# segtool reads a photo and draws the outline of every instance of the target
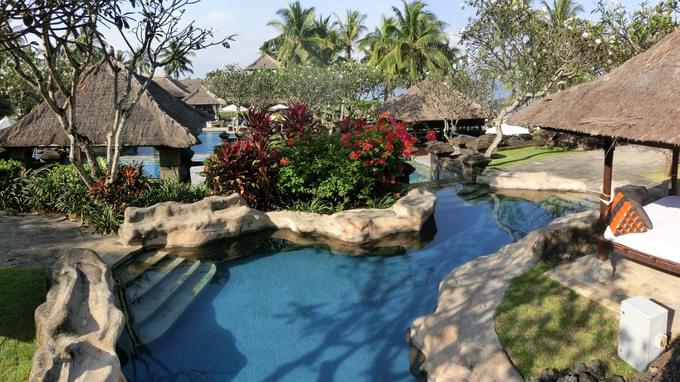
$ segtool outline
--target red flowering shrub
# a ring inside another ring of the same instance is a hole
[[[430,129],[430,130],[427,131],[426,136],[426,140],[429,141],[436,141],[437,139],[437,135],[435,131]]]
[[[211,155],[206,161],[203,174],[206,178],[206,183],[212,195],[221,195],[236,192],[240,194],[251,207],[264,209],[270,206],[274,192],[274,178],[275,164],[279,162],[279,150],[271,147],[270,141],[273,131],[269,115],[266,110],[260,110],[250,109],[248,115],[246,123],[250,130],[245,140],[228,143],[215,149],[215,154]]]
[[[284,204],[317,201],[332,205],[335,210],[365,205],[371,199],[382,197],[394,190],[398,178],[402,173],[405,160],[410,157],[416,138],[407,133],[405,125],[386,115],[382,116],[373,124],[369,124],[363,119],[343,119],[338,133],[330,134],[317,131],[314,123],[309,121],[302,109],[287,114],[287,143],[282,150],[282,157],[276,183]]]

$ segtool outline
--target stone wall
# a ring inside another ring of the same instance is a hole
[[[424,223],[432,216],[436,202],[436,195],[423,188],[410,191],[390,208],[384,209],[358,209],[345,211],[330,215],[291,211],[275,211],[266,213],[250,208],[237,193],[226,197],[210,197],[192,204],[168,202],[145,208],[126,208],[124,222],[119,229],[119,238],[123,244],[128,245],[179,247],[199,246],[216,240],[232,238],[243,234],[266,230],[283,230],[310,237],[324,237],[348,244],[359,245],[405,233],[420,231]]]
[[[107,265],[93,251],[85,249],[74,249],[69,253],[65,254],[51,267],[50,278],[51,285],[45,302],[36,309],[35,316],[38,349],[34,355],[32,368],[29,380],[42,382],[59,381],[87,382],[92,381],[112,382],[125,381],[115,347],[124,327],[124,316],[117,306],[113,291],[113,280]]]
[[[570,244],[584,233],[592,232],[597,220],[597,213],[589,211],[570,215],[556,220],[548,226],[532,232],[518,242],[507,245],[494,254],[478,258],[454,270],[440,284],[437,306],[433,313],[416,319],[407,332],[407,340],[413,348],[411,352],[411,370],[416,375],[431,382],[448,381],[465,381],[469,382],[494,381],[519,382],[523,381],[501,346],[495,331],[495,310],[502,300],[511,280],[529,270],[541,257],[548,256],[554,251],[567,249],[573,254],[584,255],[593,248],[587,239],[577,240],[575,245]]]

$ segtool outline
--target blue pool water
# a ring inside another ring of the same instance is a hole
[[[538,202],[487,194],[468,202],[455,194],[462,186],[454,185],[439,189],[434,221],[428,224],[427,242],[419,249],[394,249],[389,256],[350,256],[335,254],[326,249],[297,247],[273,240],[253,241],[240,247],[251,255],[234,260],[223,260],[234,243],[217,244],[196,253],[209,252],[209,260],[217,263],[217,274],[167,332],[157,340],[139,348],[134,356],[125,341],[121,342],[124,373],[132,381],[411,381],[404,333],[415,318],[433,311],[436,303],[439,282],[456,267],[479,256],[490,253],[561,215],[586,208],[554,197]]]

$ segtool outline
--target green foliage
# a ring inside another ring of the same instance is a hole
[[[56,213],[79,219],[93,227],[97,232],[106,233],[115,232],[122,221],[125,207],[131,205],[141,207],[165,201],[196,202],[206,196],[207,190],[203,187],[196,187],[171,180],[152,181],[135,175],[131,180],[129,174],[124,174],[115,186],[102,187],[96,190],[89,190],[82,182],[74,166],[59,165],[37,171],[22,172],[19,162],[0,160],[0,210],[13,214],[25,212]],[[121,166],[121,172],[129,171],[130,166]]]
[[[13,68],[13,64],[5,53],[0,53],[0,118],[7,115],[14,115],[21,117],[28,113],[42,101],[42,99],[36,90],[35,90],[20,77]],[[22,64],[21,68],[25,70],[28,64]]]
[[[35,337],[34,312],[37,306],[44,301],[46,293],[46,284],[47,270],[43,268],[29,269],[3,268],[0,272],[0,299],[0,357],[0,380],[8,382],[16,382],[28,380],[34,352],[37,348]]]
[[[512,281],[501,303],[496,311],[496,329],[500,342],[521,374],[528,380],[538,376],[541,370],[545,368],[561,369],[571,367],[578,362],[587,362],[594,359],[600,359],[608,362],[608,373],[622,375],[629,379],[636,372],[617,357],[618,320],[614,314],[595,302],[585,299],[546,276],[544,266],[537,266]]]
[[[294,136],[290,136],[282,149],[276,185],[283,205],[312,205],[329,206],[332,211],[369,205],[375,206],[389,204],[388,199],[383,199],[397,189],[397,179],[402,173],[405,158],[410,156],[414,138],[406,133],[405,126],[392,119],[382,118],[373,125],[366,124],[363,120],[345,120],[341,133],[330,134],[313,132],[307,125]]]

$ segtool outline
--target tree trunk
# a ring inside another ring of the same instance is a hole
[[[672,174],[672,150],[664,150],[664,154],[666,161],[664,173],[665,178],[670,178]]]

